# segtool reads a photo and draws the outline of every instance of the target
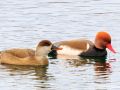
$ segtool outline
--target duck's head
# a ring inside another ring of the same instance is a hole
[[[52,50],[60,50],[62,49],[55,46],[48,40],[42,40],[42,42],[41,40],[37,46],[36,51],[36,55],[41,55],[39,56],[44,55],[42,56],[48,55],[48,53]]]
[[[108,48],[111,52],[116,53],[116,52],[113,48],[111,44],[111,37],[109,33],[105,32],[98,32],[95,39],[95,46],[98,48],[103,49]]]

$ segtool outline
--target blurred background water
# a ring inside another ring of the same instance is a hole
[[[107,31],[111,34],[113,47],[119,52],[120,50],[120,46],[119,48],[120,42],[119,32],[120,24],[120,0],[63,0],[0,0],[0,50],[12,48],[34,48],[39,41],[43,39],[48,39],[54,42],[62,40],[78,38],[88,38],[94,40],[96,32],[101,31]],[[107,68],[104,70],[96,70],[95,63],[86,63],[88,64],[77,62],[81,64],[76,65],[73,60],[72,63],[68,61],[62,59],[58,59],[50,60],[50,65],[47,67],[28,67],[22,66],[4,65],[0,65],[0,88],[3,90],[25,90],[23,89],[32,90],[115,90],[120,89],[120,70],[119,68],[120,64],[119,57],[119,53],[111,56],[118,61],[110,63],[112,68]]]

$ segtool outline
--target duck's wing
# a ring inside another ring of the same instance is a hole
[[[34,61],[34,55],[32,59],[32,56],[27,56],[27,57],[19,57],[17,55],[15,55],[16,53],[14,52],[15,54],[13,54],[13,52],[11,53],[10,52],[3,52],[1,53],[1,57],[0,60],[2,64],[11,64],[11,65],[32,65],[32,64],[35,64],[33,62]],[[17,53],[18,54],[18,53]],[[33,59],[33,60],[32,60]]]
[[[29,56],[34,56],[35,55],[35,51],[31,49],[12,49],[3,51],[1,51],[5,53],[5,52],[10,54],[19,58],[23,58]]]
[[[93,42],[89,40],[85,39],[76,39],[72,40],[62,41],[54,43],[54,45],[58,46],[64,49],[62,50],[57,51],[58,54],[62,54],[71,55],[79,55],[80,53],[89,49],[89,47],[93,45]]]

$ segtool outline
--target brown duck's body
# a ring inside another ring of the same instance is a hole
[[[7,64],[22,65],[48,65],[48,59],[44,56],[35,56],[35,51],[31,49],[13,49],[4,51],[1,52],[1,56],[0,60],[2,64]]]
[[[0,52],[3,53],[9,53],[17,57],[21,57],[22,58],[28,56],[34,56],[35,54],[35,50],[29,49],[9,49],[11,50],[7,50]]]
[[[48,65],[49,61],[48,63],[48,59],[47,56],[49,52],[50,52],[52,47],[52,43],[48,40],[43,40],[40,42],[39,43],[36,48],[36,50],[28,49],[13,49],[2,51],[0,53],[0,61],[2,64],[6,64],[21,65],[40,65],[38,66],[43,65]]]

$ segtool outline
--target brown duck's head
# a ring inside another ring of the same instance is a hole
[[[43,40],[39,42],[38,47],[49,46],[53,45],[52,44],[49,40]]]
[[[58,47],[54,46],[51,42],[52,41],[46,40],[42,40],[42,42],[41,40],[37,46],[36,51],[36,52],[38,55],[42,54],[46,55],[47,54],[52,50],[62,50]]]
[[[108,48],[111,52],[116,53],[116,52],[113,48],[111,44],[111,37],[109,33],[101,31],[102,32],[98,32],[95,39],[95,45],[99,47],[97,48],[103,48],[101,49]]]

